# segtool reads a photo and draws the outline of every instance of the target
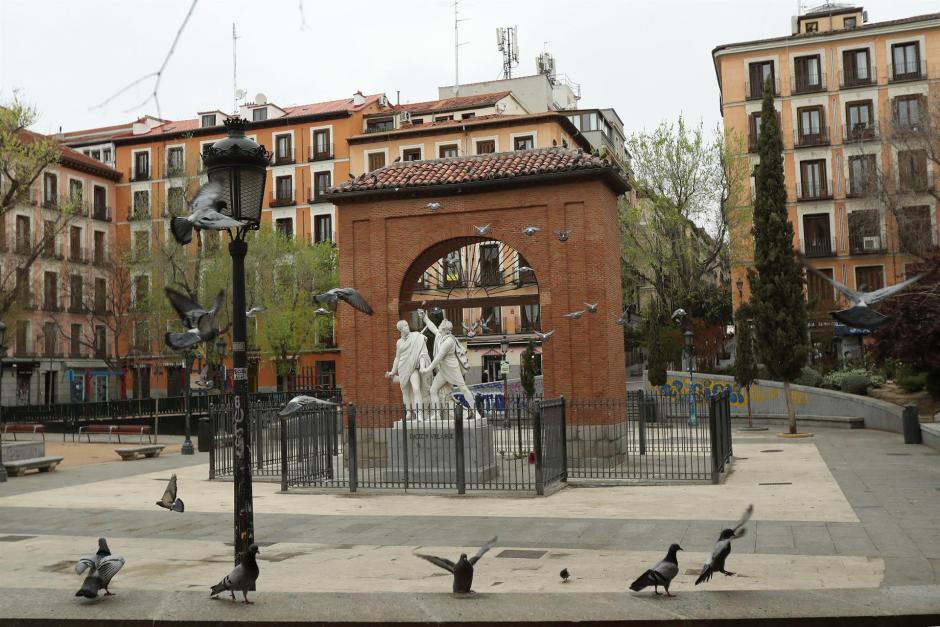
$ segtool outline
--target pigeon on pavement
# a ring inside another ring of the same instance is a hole
[[[658,587],[662,586],[666,591],[666,596],[674,596],[669,591],[669,586],[678,573],[677,551],[683,550],[679,544],[671,544],[665,558],[646,571],[630,585],[630,589],[638,592],[649,586],[653,586],[655,594],[659,595]]]
[[[314,295],[314,302],[317,304],[325,304],[331,309],[335,310],[339,300],[345,301],[354,308],[368,315],[373,315],[373,310],[369,304],[361,294],[355,288],[343,288],[337,287],[320,294]]]
[[[105,596],[113,595],[108,589],[111,581],[115,575],[123,566],[125,562],[124,558],[111,554],[105,538],[98,538],[99,549],[95,554],[81,557],[75,567],[76,574],[82,575],[86,570],[88,573],[79,591],[74,595],[91,599],[97,598],[101,589],[105,589]]]
[[[735,574],[725,570],[725,562],[731,551],[731,540],[743,537],[746,532],[744,526],[750,518],[753,512],[753,503],[747,508],[742,517],[733,528],[727,528],[722,530],[709,560],[703,567],[699,576],[695,582],[695,586],[710,580],[715,571],[720,572],[730,577]]]
[[[156,505],[169,510],[181,513],[184,513],[184,504],[182,500],[177,497],[177,477],[174,473],[170,479],[167,487],[160,501],[156,501]]]
[[[303,395],[298,395],[291,399],[279,412],[279,416],[287,416],[295,413],[305,407],[311,405],[335,406],[336,403],[314,397]]]
[[[231,593],[232,601],[236,600],[235,591],[242,591],[245,605],[253,603],[247,599],[247,591],[253,587],[259,576],[259,568],[255,557],[259,552],[257,544],[251,544],[240,563],[226,576],[217,584],[211,587],[210,599],[227,590]]]
[[[217,295],[212,309],[208,310],[185,295],[170,288],[165,288],[165,292],[173,308],[188,331],[182,332],[166,332],[165,337],[166,345],[175,350],[181,350],[215,339],[219,333],[219,329],[214,324],[216,316],[223,306],[225,293],[223,289]]]
[[[226,204],[220,197],[222,193],[222,186],[217,182],[210,182],[201,187],[190,206],[190,215],[181,217],[172,217],[170,225],[174,238],[179,244],[184,245],[191,242],[193,229],[196,228],[219,231],[231,228],[239,228],[245,226],[244,222],[238,221],[219,212]]]
[[[570,574],[567,568],[563,568],[560,573],[560,577],[561,577],[563,583],[568,583],[570,575]]]
[[[474,566],[484,554],[494,546],[498,538],[494,537],[485,544],[474,556],[468,559],[466,552],[461,554],[456,564],[448,559],[435,556],[417,553],[416,555],[453,574],[453,593],[470,593],[474,574]]]
[[[555,329],[543,333],[538,331],[534,331],[537,339],[542,342],[547,342],[550,338],[555,332]]]

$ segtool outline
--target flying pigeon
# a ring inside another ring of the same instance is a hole
[[[666,596],[674,596],[669,591],[669,586],[678,573],[677,551],[683,550],[679,544],[671,544],[664,559],[658,562],[651,568],[645,572],[630,585],[630,589],[638,592],[649,586],[654,586],[654,592],[659,596],[658,587],[662,586],[666,591]]]
[[[625,311],[617,318],[616,322],[619,326],[623,326],[627,324],[629,317],[630,311],[629,309]]]
[[[538,331],[534,331],[537,339],[543,343],[548,341],[551,336],[555,333],[554,329],[544,333]]]
[[[201,187],[190,206],[190,215],[181,217],[172,217],[170,226],[174,237],[179,244],[184,245],[191,242],[193,229],[197,228],[218,231],[230,228],[239,228],[245,226],[245,223],[220,213],[220,209],[225,208],[225,201],[220,198],[222,191],[222,185],[214,181],[208,183]]]
[[[562,242],[568,241],[570,237],[571,231],[569,230],[555,230],[555,234],[558,240]]]
[[[489,324],[493,323],[495,318],[495,314],[491,314],[486,320],[480,319],[479,324],[481,331],[485,332],[490,330]]]
[[[194,386],[200,390],[207,390],[211,389],[214,385],[214,381],[208,376],[208,364],[202,368],[200,374],[200,378],[195,381]]]
[[[473,579],[474,567],[481,557],[495,545],[498,537],[494,537],[481,548],[474,556],[468,559],[466,552],[461,554],[456,564],[448,559],[430,555],[416,553],[417,556],[453,574],[453,593],[470,593]]]
[[[869,292],[862,289],[852,290],[842,283],[838,282],[809,265],[804,263],[806,267],[829,283],[852,303],[852,307],[831,313],[832,317],[847,326],[873,330],[887,323],[889,318],[871,309],[870,306],[879,302],[897,293],[926,276],[930,272],[917,275],[899,283]]]
[[[320,405],[335,406],[336,403],[314,397],[303,395],[298,395],[291,399],[279,412],[279,416],[286,416],[291,415],[309,405]]]
[[[742,517],[733,528],[727,528],[722,530],[709,560],[703,567],[699,576],[695,582],[695,586],[710,580],[715,571],[720,572],[729,577],[735,574],[725,570],[725,562],[731,551],[731,540],[740,538],[745,535],[746,530],[744,526],[750,518],[753,512],[753,503],[747,508]]]
[[[560,573],[560,577],[561,577],[563,583],[568,583],[569,581],[570,574],[567,568],[563,568]]]
[[[236,601],[235,590],[243,591],[244,604],[254,603],[247,599],[247,592],[257,580],[259,575],[259,568],[255,557],[259,552],[257,544],[251,544],[240,563],[226,576],[217,584],[211,587],[210,598],[214,597],[226,590],[231,591],[232,601]]]
[[[339,300],[343,300],[349,304],[354,308],[368,315],[372,315],[374,311],[361,294],[355,288],[343,288],[337,287],[313,297],[316,304],[326,304],[330,309],[335,310]]]
[[[522,229],[522,234],[529,236],[533,236],[541,230],[539,227],[533,226],[528,226]]]
[[[204,307],[192,300],[187,296],[170,288],[165,288],[165,292],[172,306],[180,318],[187,331],[183,332],[166,332],[165,337],[165,342],[171,349],[182,350],[214,339],[219,335],[219,330],[215,325],[215,317],[223,306],[225,293],[223,289],[217,295],[212,309],[207,311]]]
[[[424,207],[432,211],[437,211],[441,209],[442,207],[442,203],[438,202],[428,202]]]
[[[177,497],[177,477],[174,473],[170,479],[167,487],[160,501],[156,501],[156,505],[166,509],[180,513],[184,513],[184,504],[182,500]]]
[[[318,307],[314,312],[315,315],[324,316],[328,316],[333,314],[333,312],[332,311],[328,309],[323,307]]]
[[[675,320],[683,318],[687,315],[684,309],[680,308],[678,308],[678,309],[674,311],[671,317],[672,320]]]
[[[485,236],[490,233],[492,229],[490,223],[483,226],[479,226],[473,225],[473,228],[479,236]]]
[[[476,329],[477,327],[477,323],[475,323],[469,327],[465,324],[461,324],[465,332],[466,337],[471,338],[471,339],[477,335]]]
[[[109,589],[109,584],[118,571],[122,568],[125,562],[124,558],[111,554],[105,538],[98,538],[98,551],[94,554],[81,557],[75,565],[75,572],[81,576],[87,569],[88,573],[79,591],[74,595],[92,599],[97,598],[101,589],[105,589],[105,596],[111,596]]]
[[[592,314],[596,314],[598,309],[598,303],[593,304],[585,302],[587,312]]]
[[[568,313],[563,315],[563,317],[567,317],[575,320],[581,318],[585,312],[584,310],[579,310],[577,311]]]
[[[246,318],[250,318],[255,316],[266,311],[266,307],[262,305],[252,307],[246,311]]]

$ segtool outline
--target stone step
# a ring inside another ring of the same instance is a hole
[[[41,472],[47,472],[53,470],[64,458],[60,456],[45,456],[40,457],[11,461],[4,459],[3,466],[11,476],[18,476],[23,474],[29,470],[38,470]]]

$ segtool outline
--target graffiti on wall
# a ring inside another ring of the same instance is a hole
[[[707,376],[695,377],[692,391],[697,395],[702,395],[706,399],[727,390],[733,407],[746,407],[746,401],[745,390],[734,381],[713,379]],[[751,386],[751,403],[771,402],[780,398],[783,402],[782,389],[774,387],[767,387],[756,384]],[[689,376],[675,377],[672,381],[660,386],[661,394],[668,396],[684,396],[689,394]],[[805,392],[793,391],[790,396],[795,406],[806,405],[809,401]]]

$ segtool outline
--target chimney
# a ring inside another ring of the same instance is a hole
[[[353,94],[352,99],[353,105],[358,107],[363,105],[365,101],[365,98],[361,91],[358,91]]]

